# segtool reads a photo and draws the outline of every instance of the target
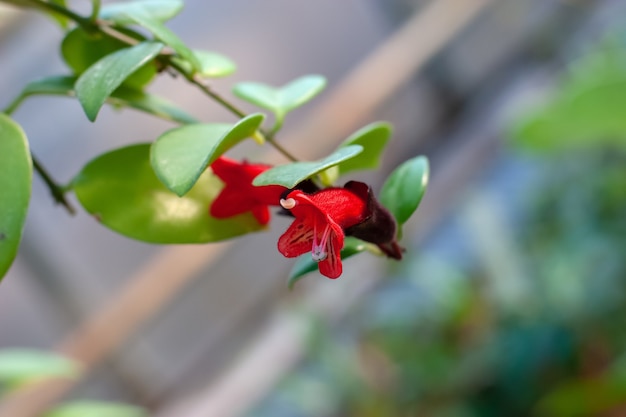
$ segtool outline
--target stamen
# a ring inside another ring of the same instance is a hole
[[[280,204],[283,208],[288,209],[292,209],[296,204],[296,200],[292,198],[287,198],[289,199],[280,199]]]
[[[325,230],[324,231],[321,240],[318,244],[317,237],[317,225],[315,225],[314,230],[314,237],[312,247],[312,259],[317,262],[320,262],[327,258],[328,254],[326,250],[327,243],[331,228],[330,224],[326,224]]]

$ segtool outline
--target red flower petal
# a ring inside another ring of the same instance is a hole
[[[313,203],[321,212],[326,214],[342,228],[346,228],[361,222],[367,217],[367,202],[356,194],[348,190],[341,188],[329,188],[320,191],[309,197]]]
[[[278,239],[278,251],[284,256],[289,258],[296,257],[311,251],[314,234],[312,219],[305,217],[296,218],[284,234]]]
[[[217,218],[226,218],[251,211],[259,223],[264,225],[269,223],[270,217],[268,206],[279,204],[281,194],[285,191],[285,187],[275,185],[256,187],[252,185],[252,180],[262,172],[270,168],[269,165],[240,162],[224,157],[220,157],[211,164],[211,169],[225,184],[223,189],[211,205],[210,214]]]
[[[246,196],[237,190],[227,186],[225,186],[210,206],[210,213],[213,217],[220,218],[226,218],[241,214],[250,210],[250,205]]]
[[[259,223],[260,224],[265,225],[269,223],[270,219],[270,213],[268,207],[265,205],[256,205],[251,208],[252,213]]]
[[[278,250],[286,257],[295,257],[312,251],[312,258],[318,262],[320,273],[330,278],[338,278],[342,272],[340,253],[344,243],[344,236],[343,227],[349,226],[362,221],[366,215],[366,202],[355,194],[347,190],[336,188],[330,188],[318,192],[310,196],[298,190],[291,192],[283,202],[283,207],[290,209],[296,218],[292,224],[278,240]]]
[[[342,264],[340,255],[344,242],[344,235],[340,228],[339,228],[338,232],[334,227],[327,241],[326,248],[327,258],[318,263],[319,270],[321,274],[329,278],[334,279],[338,278],[342,273]]]

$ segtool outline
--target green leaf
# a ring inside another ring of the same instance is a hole
[[[595,53],[576,63],[575,68],[564,81],[557,92],[548,103],[535,110],[513,126],[512,135],[519,143],[528,148],[543,151],[559,151],[565,149],[585,148],[603,145],[626,147],[626,120],[623,109],[626,108],[626,60],[622,57],[623,51],[608,51]]]
[[[179,197],[167,189],[156,176],[150,164],[150,144],[140,144],[118,149],[102,155],[89,162],[73,180],[72,186],[82,206],[104,225],[128,237],[152,243],[203,243],[223,240],[263,229],[252,215],[248,213],[222,220],[213,218],[207,213],[211,204],[223,187],[223,183],[208,170],[201,175],[196,184],[184,197]]]
[[[257,186],[277,184],[291,189],[301,182],[323,171],[355,156],[362,152],[363,147],[359,145],[351,145],[340,148],[326,158],[312,162],[298,162],[277,166],[262,173],[254,179],[253,185]]]
[[[230,59],[223,55],[213,52],[198,50],[191,50],[201,65],[198,74],[203,77],[210,78],[225,77],[236,71],[236,64]],[[192,72],[192,66],[186,61],[174,56],[173,61],[185,69],[188,73]]]
[[[26,85],[19,96],[10,103],[4,111],[8,114],[12,114],[22,103],[27,97],[34,95],[51,95],[74,96],[74,84],[77,77],[65,76],[52,76],[33,81]]]
[[[65,37],[61,45],[61,50],[64,60],[76,75],[80,75],[97,62],[104,57],[122,49],[128,48],[127,44],[119,40],[97,33],[89,33],[79,27],[72,30]],[[148,62],[123,81],[123,85],[135,88],[140,90],[155,78],[157,71],[157,66],[152,62]],[[124,29],[118,29],[124,33],[129,33]],[[133,33],[133,37],[138,36]]]
[[[343,142],[340,146],[361,145],[364,149],[362,153],[355,157],[344,162],[339,165],[340,175],[344,175],[348,172],[352,171],[378,168],[381,155],[392,133],[392,127],[389,123],[381,122],[377,122],[366,126],[356,132]]]
[[[153,144],[151,150],[151,162],[156,174],[166,187],[180,196],[186,195],[209,165],[225,152],[238,143],[254,134],[263,122],[264,114],[257,113],[244,118],[234,125],[226,124],[192,124],[170,130],[161,135]]]
[[[77,77],[71,76],[50,76],[30,82],[22,91],[22,95],[26,96],[35,95],[61,95],[70,96],[74,95],[74,87]]]
[[[42,417],[144,417],[148,415],[147,411],[138,407],[124,404],[95,401],[74,401],[57,407],[53,410],[46,413]]]
[[[28,349],[6,349],[0,351],[0,383],[4,383],[15,387],[33,380],[52,377],[76,377],[80,372],[80,368],[78,364],[68,359],[52,353]]]
[[[304,104],[310,100],[323,90],[326,84],[326,79],[318,75],[309,75],[297,79],[284,86],[277,88],[262,83],[252,82],[243,82],[236,85],[233,90],[233,93],[240,98],[260,107],[271,111],[275,114],[277,121],[277,125],[280,126],[286,114],[290,111]]]
[[[31,191],[32,175],[32,165],[27,138],[20,126],[5,114],[0,113],[0,188],[1,192],[0,203],[0,281],[7,272],[17,253],[27,213]]]
[[[139,13],[148,15],[152,19],[159,22],[164,22],[178,15],[184,6],[183,0],[135,0],[135,1],[123,3],[115,3],[104,6],[101,10],[99,15],[101,19],[107,20],[121,26],[128,25],[136,22],[128,16]]]
[[[104,57],[93,65],[79,77],[75,85],[76,94],[89,120],[94,121],[100,109],[106,100],[122,83],[128,76],[158,55],[163,47],[161,43],[144,42],[132,47],[120,50]]]
[[[296,282],[303,278],[308,273],[318,270],[318,263],[311,258],[310,254],[306,254],[299,257],[296,261],[288,276],[288,288],[292,289]],[[348,237],[345,238],[343,247],[340,254],[342,261],[359,253],[366,251],[368,244],[354,237]]]
[[[127,87],[121,86],[112,93],[106,100],[107,103],[117,107],[124,107],[133,108],[154,115],[163,119],[183,124],[198,123],[198,120],[170,102],[160,97]],[[48,95],[75,96],[74,85],[77,77],[69,76],[52,76],[31,82],[23,89],[21,97],[15,104],[19,104],[25,98],[32,95]],[[14,110],[16,106],[12,106],[8,108]]]
[[[429,177],[429,166],[427,158],[423,156],[418,156],[403,163],[392,172],[383,185],[380,195],[380,201],[393,215],[400,226],[408,220],[417,208],[426,190]]]
[[[117,106],[134,108],[167,120],[183,124],[199,123],[197,119],[171,102],[158,96],[135,90],[122,86],[114,91],[107,100],[107,103]]]
[[[150,14],[146,13],[141,10],[137,10],[127,14],[127,16],[136,23],[149,31],[158,39],[173,49],[181,58],[189,63],[195,72],[199,72],[202,67],[198,59],[194,54],[191,49],[188,48],[178,36],[159,21],[153,18]]]

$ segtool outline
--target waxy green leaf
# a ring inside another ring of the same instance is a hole
[[[207,170],[201,175],[196,184],[184,197],[180,197],[168,190],[156,176],[150,163],[150,144],[139,144],[118,149],[102,155],[89,162],[73,180],[72,186],[82,206],[104,225],[128,237],[152,243],[202,243],[219,241],[263,229],[253,216],[248,213],[222,220],[213,218],[208,213],[209,207],[223,187],[223,182]]]
[[[7,272],[17,253],[27,213],[31,191],[32,175],[32,165],[28,142],[25,134],[19,125],[8,116],[0,112],[0,281]]]
[[[80,372],[80,368],[78,364],[66,358],[48,352],[29,349],[5,349],[0,351],[0,384],[7,384],[13,387],[38,379],[53,377],[63,377],[72,378],[77,376]]]
[[[136,22],[129,16],[138,13],[146,14],[152,19],[160,22],[164,22],[178,15],[184,6],[183,0],[136,0],[130,2],[109,4],[102,7],[99,16],[102,20],[107,20],[122,26],[131,24]]]
[[[429,178],[429,166],[427,158],[423,156],[418,156],[403,163],[392,172],[383,185],[380,195],[380,201],[393,215],[400,226],[407,221],[417,208],[426,190]]]
[[[392,133],[392,127],[389,123],[381,122],[377,122],[366,126],[354,133],[339,146],[362,145],[364,151],[354,158],[341,163],[338,167],[341,175],[353,171],[378,168],[381,155]]]
[[[122,49],[128,48],[129,45],[117,39],[113,38],[97,33],[89,33],[79,27],[67,33],[61,45],[62,56],[75,75],[80,75],[97,62],[106,56]],[[156,76],[157,68],[153,62],[148,62],[144,65],[135,71],[122,82],[123,85],[136,89],[141,90]],[[124,28],[119,30],[125,32]]]
[[[244,118],[234,125],[228,124],[192,124],[169,130],[160,136],[153,144],[151,150],[151,162],[156,174],[166,187],[181,197],[190,190],[208,166],[226,151],[238,143],[254,134],[263,122],[264,114],[257,113]]]
[[[132,108],[138,110],[151,114],[163,119],[183,124],[198,123],[199,121],[186,112],[167,100],[154,95],[123,86],[117,89],[106,99],[106,103],[118,107]],[[69,76],[50,76],[29,83],[23,90],[19,100],[16,100],[15,105],[19,104],[24,98],[34,95],[53,95],[66,96],[70,97],[75,95],[74,85],[77,77]],[[10,108],[14,110],[15,106]]]
[[[189,63],[195,72],[199,72],[202,67],[200,62],[194,54],[175,33],[168,28],[160,21],[153,18],[151,15],[140,10],[137,10],[127,14],[128,17],[137,24],[148,30],[158,39],[170,47],[183,59]]]
[[[342,147],[338,149],[326,158],[312,162],[297,162],[274,167],[258,175],[253,181],[253,185],[257,186],[268,185],[281,185],[288,188],[294,188],[297,184],[329,168],[337,165],[342,162],[354,157],[363,151],[363,147],[359,145],[349,145],[351,146]]]
[[[304,104],[310,100],[323,90],[326,84],[326,79],[318,75],[309,75],[297,79],[281,87],[273,87],[266,84],[254,82],[243,82],[236,85],[233,90],[233,93],[240,98],[260,107],[271,111],[275,114],[276,120],[276,125],[273,130],[280,128],[285,115],[292,110]]]
[[[218,53],[194,49],[192,52],[200,63],[200,67],[198,74],[203,77],[210,78],[224,77],[229,75],[236,71],[236,65],[232,60],[225,56]],[[172,60],[179,65],[184,68],[186,72],[192,72],[192,66],[186,61],[177,57],[173,57]]]
[[[144,42],[129,48],[123,49],[106,56],[87,69],[78,79],[75,85],[76,94],[89,120],[94,121],[100,109],[107,99],[122,83],[128,76],[158,55],[163,47],[162,43]]]
[[[94,401],[73,401],[59,406],[43,415],[42,417],[144,417],[148,415],[147,411],[139,407],[117,403]]]
[[[301,279],[307,274],[318,270],[318,263],[312,259],[311,254],[304,254],[297,259],[288,276],[288,288],[292,289],[295,283]],[[366,251],[368,244],[359,239],[350,236],[345,238],[344,242],[344,246],[341,251],[340,258],[344,260],[357,254]]]

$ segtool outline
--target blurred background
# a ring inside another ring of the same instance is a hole
[[[241,416],[626,416],[626,25],[626,2],[618,0],[419,0],[211,1],[190,0],[169,26],[191,46],[222,53],[237,62],[238,72],[211,85],[226,96],[236,81],[257,81],[280,86],[299,76],[315,73],[328,77],[328,88],[318,99],[291,114],[279,139],[287,148],[309,159],[318,158],[364,124],[385,119],[395,126],[381,171],[353,177],[371,182],[376,192],[390,170],[413,155],[425,154],[431,161],[430,185],[421,206],[405,228],[406,259],[399,263],[364,255],[345,261],[343,277],[333,282],[314,272],[288,291],[285,279],[293,263],[276,252],[275,242],[289,221],[274,218],[271,231],[216,245],[168,247],[138,243],[104,229],[83,211],[72,217],[54,203],[40,179],[36,178],[24,238],[17,260],[0,286],[0,348],[36,348],[59,352],[84,364],[85,372],[78,380],[45,386],[26,402],[48,404],[61,398],[100,399],[136,404],[158,417]],[[172,125],[139,113],[104,108],[94,125],[88,122],[76,100],[54,97],[31,99],[14,114],[25,129],[33,151],[60,182],[69,181],[94,155],[126,144],[150,141]],[[32,79],[67,72],[57,50],[62,30],[36,13],[0,8],[0,98],[4,107]],[[161,76],[150,90],[171,99],[202,120],[231,122],[233,117],[182,81]],[[258,152],[255,148],[242,147],[238,153]],[[89,1],[75,3],[89,11]]]

